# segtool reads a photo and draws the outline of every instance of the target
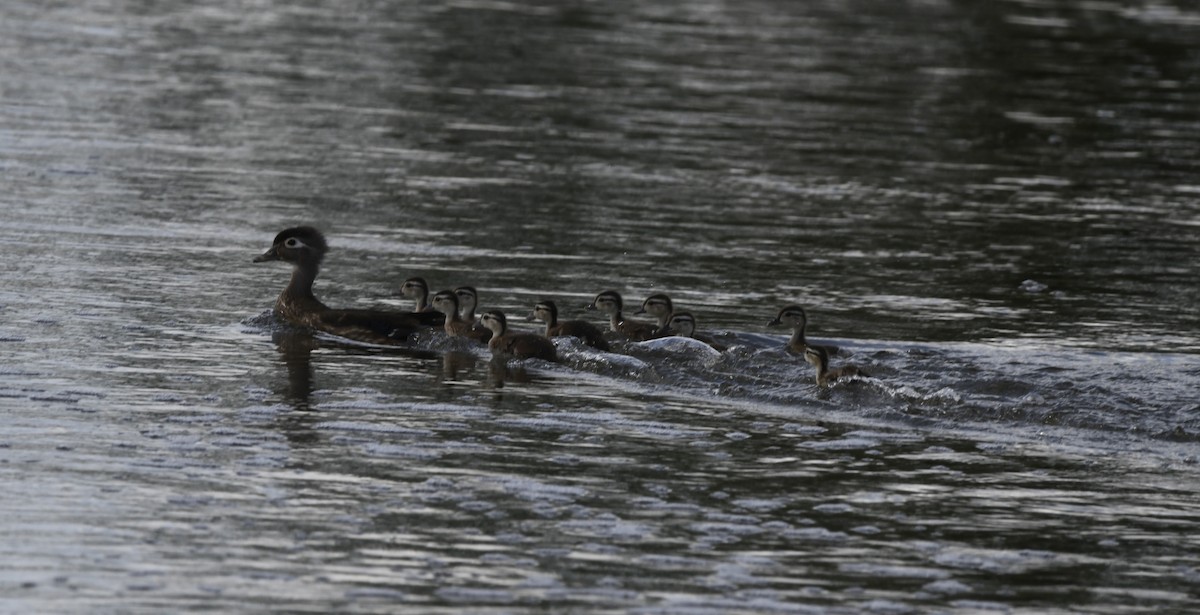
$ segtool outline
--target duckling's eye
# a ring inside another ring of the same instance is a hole
[[[292,248],[297,248],[303,245],[298,239],[293,237],[294,238],[288,238],[284,243],[285,247]]]

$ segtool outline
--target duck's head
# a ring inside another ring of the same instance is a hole
[[[535,305],[532,316],[533,319],[549,323],[553,323],[557,322],[558,312],[555,302],[548,300],[542,300]]]
[[[470,286],[462,286],[457,288],[453,291],[458,297],[459,305],[463,312],[473,314],[478,305],[478,294],[475,288]]]
[[[444,290],[435,294],[432,298],[430,303],[435,310],[449,316],[457,315],[459,308],[459,297],[454,291]]]
[[[598,310],[605,314],[614,314],[623,310],[623,301],[621,295],[616,291],[608,290],[600,293],[595,297],[593,301],[586,309],[591,310]]]
[[[490,310],[483,313],[479,319],[482,325],[493,332],[493,336],[496,337],[503,335],[507,327],[507,322],[505,314],[498,310]]]
[[[667,324],[666,329],[675,334],[686,337],[691,337],[695,331],[696,323],[694,316],[688,312],[674,312]]]
[[[807,317],[803,308],[798,305],[790,305],[781,309],[776,318],[766,324],[769,326],[777,326],[788,325],[794,328],[803,328],[807,321]]]
[[[295,264],[319,264],[328,250],[328,246],[321,232],[310,226],[300,226],[286,229],[277,235],[270,249],[252,260],[254,262],[283,261]]]
[[[634,314],[641,314],[648,313],[657,318],[662,318],[670,315],[673,311],[672,300],[665,294],[657,293],[649,296],[644,300],[639,310]]]
[[[414,299],[428,296],[429,288],[425,279],[421,277],[413,277],[405,280],[401,286],[400,291],[401,295],[407,298]]]
[[[822,371],[826,370],[828,366],[829,360],[828,352],[825,348],[818,346],[808,346],[805,350],[804,356],[807,362],[815,366]]]

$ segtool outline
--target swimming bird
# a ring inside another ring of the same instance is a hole
[[[427,312],[434,311],[433,307],[428,303],[429,295],[429,287],[425,279],[421,277],[411,277],[404,281],[400,289],[400,293],[403,297],[415,300],[413,312]]]
[[[439,312],[445,315],[444,329],[447,334],[453,337],[466,337],[486,344],[492,336],[492,332],[484,328],[473,327],[474,323],[463,319],[460,313],[459,295],[454,291],[444,290],[435,294],[432,300],[432,306]]]
[[[475,312],[478,305],[478,293],[475,287],[469,286],[462,286],[454,289],[454,293],[458,296],[460,315],[464,321],[471,323],[472,331],[472,336],[480,339],[485,342],[492,336],[491,331],[481,325],[476,319]]]
[[[807,322],[807,316],[805,310],[800,305],[790,305],[781,309],[775,319],[766,324],[770,327],[782,326],[786,324],[792,326],[794,332],[784,347],[789,351],[802,355],[809,346],[805,334]],[[837,354],[839,349],[835,346],[823,345],[828,354]]]
[[[669,321],[674,310],[672,300],[665,294],[661,293],[657,293],[649,296],[644,300],[639,310],[634,312],[635,315],[645,314],[649,314],[657,320],[657,328],[656,335],[664,335]]]
[[[634,341],[642,341],[653,338],[658,327],[652,324],[624,318],[622,313],[623,307],[623,301],[621,296],[617,291],[607,290],[598,294],[586,309],[593,310],[598,310],[609,316],[611,330]]]
[[[829,369],[829,355],[823,346],[809,346],[804,353],[806,361],[814,366],[816,371],[816,382],[818,386],[825,387],[839,380],[848,380],[869,377],[866,372],[854,365],[845,365],[833,369]]]
[[[274,308],[275,314],[288,323],[362,342],[391,345],[404,344],[412,334],[425,327],[437,326],[442,323],[442,315],[433,313],[414,313],[364,309],[339,309],[329,308],[315,297],[312,287],[323,259],[329,248],[324,236],[311,225],[287,228],[276,236],[270,249],[252,260],[253,262],[282,261],[292,264],[293,270],[290,282],[277,299]]]
[[[702,334],[696,332],[696,321],[694,316],[689,312],[681,311],[672,314],[664,330],[668,335],[673,335],[691,338],[703,342],[719,352],[725,351],[727,347],[715,341],[712,337]]]
[[[494,356],[522,359],[535,358],[553,362],[557,360],[556,348],[549,338],[531,333],[516,333],[508,331],[506,315],[498,310],[488,310],[481,315],[481,323],[493,333],[488,345]]]
[[[458,297],[460,313],[464,320],[471,322],[475,322],[475,311],[478,306],[478,292],[473,286],[460,286],[453,291]]]
[[[601,330],[591,323],[583,320],[576,320],[558,321],[558,310],[555,303],[549,300],[543,300],[536,304],[533,313],[532,318],[546,323],[545,337],[568,336],[577,337],[588,345],[603,351],[610,351],[610,346],[604,338]]]

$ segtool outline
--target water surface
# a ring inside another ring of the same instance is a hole
[[[563,612],[1187,612],[1198,608],[1200,511],[1196,468],[1200,399],[1197,155],[1200,148],[1200,15],[1185,3],[955,2],[257,3],[7,3],[0,10],[0,244],[9,264],[0,276],[0,537],[0,610],[31,611]],[[289,273],[281,263],[251,264],[280,229],[300,223],[322,227],[332,246],[316,290],[331,306],[400,306],[399,281],[420,274],[438,288],[477,285],[484,304],[522,317],[543,296],[577,319],[595,292],[615,287],[631,302],[664,291],[731,349],[721,354],[682,341],[623,346],[609,356],[561,341],[562,364],[489,366],[485,351],[426,334],[408,352],[360,347],[281,326],[268,311]],[[820,392],[807,365],[781,349],[785,334],[764,324],[790,302],[809,309],[812,337],[835,344],[872,379]]]

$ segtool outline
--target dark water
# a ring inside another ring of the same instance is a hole
[[[7,260],[0,282],[0,612],[175,612],[184,610],[335,612],[945,613],[1190,612],[1199,608],[1200,276],[1200,13],[1185,2],[479,2],[211,3],[6,3],[0,6],[0,252]],[[605,356],[563,341],[563,363],[489,367],[484,351],[425,335],[411,353],[356,347],[281,327],[267,312],[288,275],[282,264],[250,264],[282,227],[317,224],[333,244],[316,291],[332,306],[397,305],[400,280],[422,274],[437,288],[475,284],[485,305],[523,316],[539,297],[554,297],[572,319],[597,291],[616,287],[632,302],[665,291],[731,349],[721,354],[677,340],[630,346]],[[766,321],[789,302],[809,309],[812,337],[836,343],[874,378],[823,392]]]

